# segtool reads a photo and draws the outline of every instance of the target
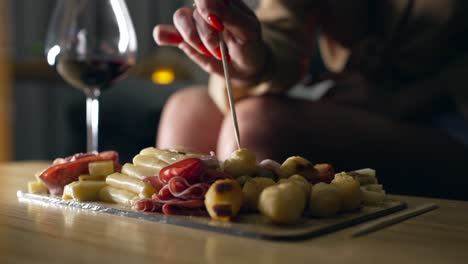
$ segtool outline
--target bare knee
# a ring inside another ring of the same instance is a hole
[[[222,119],[222,115],[210,98],[206,88],[197,86],[199,87],[192,87],[181,90],[173,94],[168,100],[164,108],[159,125],[157,140],[157,146],[161,148],[169,148],[181,146],[191,148],[195,150],[206,151],[213,150],[219,131],[220,124]]]
[[[236,104],[236,108],[241,142],[241,146],[247,148],[251,149],[256,153],[259,158],[271,157],[272,153],[275,149],[274,142],[276,141],[275,134],[279,128],[275,120],[275,116],[278,109],[277,99],[270,97],[252,97],[241,101]],[[218,153],[221,159],[226,158],[237,148],[231,115],[227,114],[224,118],[218,144]]]
[[[178,107],[180,107],[189,104],[194,103],[200,100],[207,100],[208,94],[206,87],[202,86],[191,86],[178,91],[177,91],[170,96],[165,105],[165,108]]]

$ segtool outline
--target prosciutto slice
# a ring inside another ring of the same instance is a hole
[[[180,177],[174,177],[167,183],[168,189],[172,196],[185,200],[204,200],[205,194],[208,189],[210,185],[203,183],[197,183],[192,185],[188,183],[187,179]]]
[[[150,184],[151,186],[157,190],[161,190],[164,186],[165,184],[160,181],[159,176],[148,176],[143,179],[143,182]]]
[[[167,215],[206,215],[206,211],[204,209],[204,200],[194,200],[184,201],[176,199],[166,200],[160,200],[156,198],[150,199],[143,199],[138,201],[133,205],[133,209],[138,211],[151,212],[161,212]]]
[[[207,213],[204,207],[204,203],[205,195],[211,184],[219,179],[231,178],[231,176],[213,169],[208,169],[204,163],[199,159],[193,158],[189,158],[163,168],[158,176],[154,176],[146,177],[143,181],[152,185],[155,189],[159,190],[157,194],[154,194],[151,199],[143,199],[138,201],[133,205],[133,209],[138,211],[153,212],[161,212],[167,215],[206,215]]]

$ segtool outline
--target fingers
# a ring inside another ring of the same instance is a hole
[[[201,54],[190,45],[186,43],[180,43],[179,47],[189,58],[197,64],[205,71],[208,73],[213,74],[219,74],[217,75],[223,74],[223,69],[221,63],[216,59],[212,57],[208,57],[202,54]]]
[[[219,31],[228,31],[242,43],[254,39],[258,39],[260,36],[260,24],[254,13],[240,0],[225,0],[221,1],[217,0],[195,0],[197,10],[202,18],[215,29]]]
[[[182,42],[183,42],[183,38],[182,37],[174,26],[170,25],[158,25],[154,28],[153,33],[153,37],[155,41],[158,45],[169,45],[176,46]]]
[[[217,59],[221,59],[221,54],[219,46],[219,42],[218,33],[214,28],[207,24],[198,11],[199,10],[195,10],[193,14],[193,16],[198,33],[200,38],[202,42],[208,49],[211,53],[215,55]]]
[[[198,34],[197,28],[195,25],[193,18],[193,14],[194,10],[185,6],[184,8],[178,9],[174,14],[174,19],[173,17],[175,27],[181,35],[186,43],[188,43],[192,48],[209,57],[213,57],[211,53],[205,46],[201,40]]]

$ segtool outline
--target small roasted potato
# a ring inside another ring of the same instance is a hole
[[[34,194],[46,194],[48,193],[48,189],[47,188],[42,181],[38,180],[34,181],[32,181],[28,182],[28,192]]]
[[[223,166],[225,172],[229,174],[235,178],[245,175],[250,176],[254,175],[257,171],[256,161],[256,157],[254,153],[247,149],[243,148],[233,152],[230,157],[224,161]]]
[[[271,179],[276,182],[278,180],[278,176],[272,171],[267,169],[261,168],[257,168],[257,172],[255,174],[256,177],[260,177],[267,178]]]
[[[100,200],[99,193],[101,189],[108,185],[103,181],[75,181],[65,186],[62,198],[65,199],[72,199],[80,201],[96,201]]]
[[[254,212],[258,210],[258,201],[260,193],[266,188],[275,184],[274,180],[267,178],[259,177],[257,178],[253,178],[245,183],[242,189],[243,195],[243,208],[247,210],[247,211],[251,211]]]
[[[111,174],[114,173],[114,162],[111,160],[107,161],[100,161],[90,162],[88,165],[89,175],[94,177],[101,176],[106,176]]]
[[[304,158],[299,156],[292,156],[287,159],[281,164],[280,169],[280,178],[288,178],[293,175],[298,174],[302,176],[309,181],[318,181],[318,173],[314,166],[311,162]]]
[[[297,174],[290,176],[288,179],[288,181],[295,183],[297,183],[302,189],[304,193],[307,200],[308,200],[310,193],[312,185],[302,176],[298,174]]]
[[[115,188],[111,186],[104,186],[99,192],[99,196],[100,200],[111,203],[116,203],[131,206],[133,202],[141,198],[135,193],[123,189]]]
[[[205,196],[205,206],[211,218],[224,221],[229,221],[238,214],[242,203],[243,196],[242,191],[239,184],[236,180],[230,179],[226,179],[222,180],[219,180],[212,184],[208,190]]]
[[[333,185],[324,183],[319,183],[312,186],[309,203],[309,210],[314,216],[321,217],[327,217],[332,216],[336,214],[340,211],[342,204],[342,200],[337,188]]]
[[[250,181],[253,178],[250,176],[245,175],[241,176],[236,178],[236,179],[242,188],[244,186],[246,182]]]
[[[291,182],[286,182],[281,184],[268,187],[261,192],[258,203],[259,211],[270,219],[273,223],[284,224],[292,224],[297,222],[301,217],[304,211],[306,203],[303,194],[303,190],[298,184]]]
[[[362,194],[359,182],[357,181],[351,176],[344,172],[336,174],[331,184],[333,184],[337,189],[341,197],[342,201],[342,210],[349,211],[361,207],[362,198]]]
[[[277,184],[280,184],[285,183],[290,181],[286,178],[282,179],[279,179],[277,182]]]

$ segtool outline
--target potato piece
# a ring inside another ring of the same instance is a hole
[[[47,188],[42,181],[32,181],[28,182],[28,192],[34,194],[48,194],[48,190]]]
[[[110,160],[108,161],[100,161],[90,162],[88,165],[89,175],[92,176],[106,176],[110,174],[114,173],[114,162]]]
[[[236,179],[242,188],[244,186],[246,182],[250,181],[252,178],[252,177],[245,175],[241,176],[236,178]]]
[[[310,189],[312,185],[302,176],[297,174],[288,178],[280,179],[277,183],[277,184],[281,184],[290,182],[296,184],[300,187],[304,194],[304,198],[306,201],[306,205],[308,202],[310,193]]]
[[[292,156],[287,159],[281,164],[280,169],[280,178],[288,178],[294,174],[298,174],[302,176],[309,181],[318,180],[319,176],[317,171],[312,163],[306,159],[302,157],[298,156]]]
[[[302,176],[297,174],[293,175],[288,178],[288,181],[295,183],[296,183],[300,186],[304,193],[306,201],[306,203],[308,202],[312,185]]]
[[[133,202],[139,199],[138,195],[134,193],[127,190],[115,188],[111,186],[106,186],[100,190],[99,195],[100,200],[107,202],[114,203],[122,204],[125,205],[130,206],[134,203]]]
[[[141,154],[137,155],[133,158],[133,164],[136,166],[140,166],[156,170],[160,170],[165,167],[169,165],[167,162],[163,161],[158,158],[152,156],[146,155],[139,155]]]
[[[235,178],[245,175],[250,176],[254,175],[257,171],[256,160],[255,154],[248,150],[244,148],[235,151],[231,154],[230,158],[226,159],[223,164],[224,171],[229,174]]]
[[[80,175],[78,178],[79,181],[104,181],[107,176],[108,175],[103,175],[93,176],[85,174],[84,175]]]
[[[272,171],[267,169],[259,168],[257,168],[257,172],[255,176],[258,177],[269,178],[276,182],[278,180],[278,176]]]
[[[208,190],[205,196],[205,206],[211,218],[224,221],[229,221],[237,215],[241,206],[243,197],[242,191],[238,182],[234,180],[230,179],[226,179],[222,180],[219,180],[212,184]]]
[[[275,183],[272,179],[259,177],[260,178],[254,178],[250,180],[245,183],[242,189],[243,195],[243,208],[244,208],[248,211],[252,211],[254,212],[258,210],[258,201],[260,193],[266,188],[275,184]]]
[[[351,176],[344,172],[336,174],[332,182],[333,185],[337,188],[343,202],[342,207],[343,210],[347,211],[359,208],[361,206],[362,198],[362,194],[359,182],[357,181]]]
[[[124,164],[121,170],[122,174],[124,174],[137,179],[142,180],[146,177],[149,176],[155,176],[159,175],[160,169],[147,167],[140,166],[136,166],[130,163],[125,163],[127,164]]]
[[[299,185],[292,182],[288,182],[268,187],[260,194],[258,205],[261,213],[269,218],[273,223],[284,224],[291,224],[295,223],[300,219],[305,207],[305,201],[301,187]]]
[[[340,211],[342,204],[342,200],[337,188],[333,185],[324,183],[319,183],[312,186],[309,203],[309,210],[314,216],[321,217],[327,217],[332,216],[336,214]]]
[[[106,182],[102,181],[75,181],[65,186],[62,198],[65,199],[72,199],[80,201],[96,201],[100,200],[99,195],[100,190],[106,186],[107,186]]]
[[[139,180],[120,173],[114,173],[106,177],[107,184],[113,187],[127,190],[138,194],[142,198],[148,198],[152,196],[156,191],[150,184],[143,182]]]

